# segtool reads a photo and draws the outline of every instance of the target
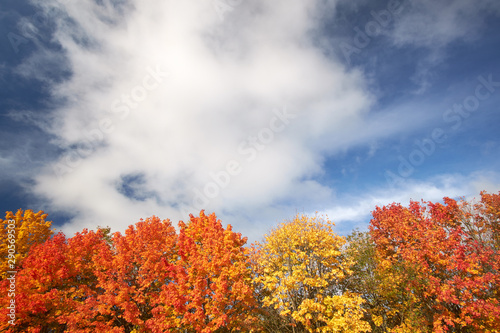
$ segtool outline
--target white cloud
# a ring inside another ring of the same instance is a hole
[[[418,126],[426,117],[409,114],[402,120],[392,111],[371,114],[369,110],[375,101],[361,72],[354,70],[348,71],[334,59],[327,58],[311,41],[311,34],[323,9],[320,1],[264,1],[242,2],[222,14],[211,2],[194,0],[157,2],[136,0],[119,8],[111,2],[43,0],[37,3],[50,14],[57,29],[53,37],[63,48],[66,61],[58,60],[61,66],[69,66],[73,76],[61,83],[45,80],[55,100],[62,104],[50,116],[50,127],[45,129],[55,136],[54,142],[68,152],[36,177],[35,193],[49,200],[47,210],[71,211],[76,216],[63,229],[67,234],[99,225],[109,225],[114,230],[122,230],[142,217],[154,215],[174,220],[186,219],[185,208],[196,214],[196,194],[200,191],[210,199],[203,207],[215,212],[251,238],[261,234],[277,218],[296,208],[307,210],[323,207],[335,198],[335,190],[313,179],[325,171],[322,164],[325,157],[356,145],[370,145],[375,150],[374,140]],[[52,59],[46,51],[32,56],[18,70],[44,81],[43,63]],[[231,161],[238,162],[239,172],[231,176],[228,183],[205,193],[206,184],[217,183],[211,175],[227,170]],[[140,199],[126,196],[119,190],[125,176],[140,175],[142,183],[133,187]],[[277,113],[286,111],[292,117],[276,121]],[[348,209],[338,214],[348,216],[353,213]]]
[[[50,209],[74,212],[75,218],[62,229],[69,233],[100,224],[119,230],[143,217],[154,214],[175,219],[185,219],[183,208],[196,214],[195,195],[214,179],[211,175],[225,170],[229,161],[239,161],[240,173],[231,177],[228,185],[220,187],[204,208],[232,216],[239,210],[249,218],[235,224],[255,222],[285,202],[330,200],[332,190],[310,179],[322,171],[323,153],[331,152],[358,138],[345,129],[360,126],[372,101],[360,72],[346,72],[343,67],[327,58],[310,42],[309,35],[318,12],[315,2],[287,1],[242,3],[221,15],[210,1],[163,2],[137,1],[121,11],[91,2],[45,1],[40,5],[50,12],[58,29],[54,35],[63,48],[72,74],[70,79],[60,84],[47,81],[54,98],[66,103],[52,113],[50,132],[56,136],[54,142],[69,152],[36,177],[36,193],[48,199]],[[49,57],[46,51],[27,59],[19,71],[42,80],[48,75],[39,69]],[[142,200],[126,197],[120,190],[122,176],[142,175],[142,183],[134,188]],[[276,119],[276,112],[289,112],[290,119]],[[269,139],[269,128],[278,128]],[[252,138],[257,138],[257,146],[253,147]]]

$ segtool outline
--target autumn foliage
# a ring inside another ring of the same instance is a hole
[[[377,250],[376,257],[379,263],[378,269],[391,283],[385,283],[384,292],[399,296],[401,303],[394,299],[392,310],[386,317],[399,317],[393,331],[403,331],[416,323],[421,324],[418,330],[429,332],[500,332],[500,301],[499,297],[500,277],[499,229],[500,217],[500,195],[481,194],[481,200],[474,204],[463,201],[459,202],[449,198],[444,198],[444,203],[420,202],[411,201],[409,207],[394,204],[376,209],[373,213],[370,229]]]
[[[4,258],[8,258],[8,241],[9,237],[7,225],[9,220],[14,220],[15,230],[15,245],[16,253],[14,258],[16,263],[19,264],[24,260],[33,246],[44,242],[52,235],[51,222],[45,220],[48,214],[45,214],[41,211],[35,213],[31,210],[24,211],[20,209],[14,214],[11,212],[7,212],[4,220],[0,219],[0,257],[2,260],[0,263],[0,275],[3,280],[6,276],[6,271],[11,270],[7,268],[9,264],[8,260],[3,260]]]
[[[214,332],[221,329],[250,331],[254,321],[253,316],[254,302],[249,259],[245,247],[246,239],[231,230],[231,225],[224,229],[214,214],[206,216],[202,210],[199,217],[192,216],[188,223],[179,222],[179,234],[168,220],[161,221],[156,217],[149,218],[129,227],[124,236],[116,232],[110,239],[106,229],[100,229],[96,232],[85,230],[68,239],[62,234],[58,234],[33,248],[18,269],[16,285],[16,325],[12,326],[2,320],[0,328],[12,332],[176,332]],[[6,319],[8,297],[3,297],[1,315]],[[4,279],[0,284],[3,293],[7,290],[9,282]]]
[[[110,229],[84,230],[69,238],[61,233],[54,234],[45,213],[19,210],[16,214],[8,212],[0,230],[0,249],[2,274],[0,280],[0,332],[331,332],[500,332],[500,195],[482,192],[480,199],[470,202],[445,198],[440,203],[411,201],[407,206],[395,203],[374,209],[368,232],[355,231],[347,237],[336,235],[333,223],[327,217],[299,215],[276,226],[259,242],[247,247],[247,239],[221,223],[214,214],[206,215],[204,211],[175,227],[170,221],[153,216],[130,226],[124,233],[111,233]],[[15,269],[15,295],[16,311],[15,326],[9,323],[7,317],[11,284],[7,277]],[[9,252],[8,246],[15,239],[16,253]]]
[[[332,231],[333,223],[329,220],[317,217],[310,217],[298,215],[291,221],[283,223],[266,235],[263,244],[257,244],[254,256],[257,275],[255,281],[267,296],[262,299],[263,307],[278,309],[280,315],[285,322],[283,330],[290,326],[292,331],[327,332],[363,332],[369,330],[369,325],[362,320],[363,314],[359,305],[364,302],[358,295],[348,292],[340,294],[340,282],[348,275],[352,273],[350,269],[353,263],[350,259],[342,257],[341,248],[345,242],[344,238],[337,235]]]

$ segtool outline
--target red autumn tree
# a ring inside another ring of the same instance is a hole
[[[488,194],[481,192],[481,201],[475,204],[444,198],[444,204],[439,203],[411,201],[408,208],[397,204],[376,208],[371,221],[370,232],[376,244],[379,267],[386,272],[385,276],[392,276],[395,281],[394,286],[404,286],[412,306],[412,313],[421,316],[417,320],[427,324],[426,331],[445,332],[496,331],[500,330],[500,302],[498,292],[500,285],[500,254],[498,246],[498,231],[500,203],[500,194]],[[399,328],[404,329],[406,324],[403,320]]]
[[[98,296],[102,291],[97,285],[95,257],[109,249],[101,231],[95,232],[85,230],[68,240],[61,232],[44,243],[32,248],[29,255],[23,262],[16,277],[16,326],[2,326],[1,328],[13,332],[61,332],[66,330],[74,332],[88,332],[90,327],[98,331],[112,331],[103,318],[99,318],[98,313],[88,310],[94,308]],[[4,292],[7,286],[3,281],[0,285],[0,292]],[[2,313],[5,308],[2,303]]]

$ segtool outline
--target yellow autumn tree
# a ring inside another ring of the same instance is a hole
[[[7,271],[16,271],[23,259],[27,257],[30,249],[35,245],[45,242],[52,234],[51,225],[51,221],[46,221],[47,214],[42,211],[35,213],[29,209],[25,211],[20,209],[14,214],[11,212],[6,212],[5,220],[0,219],[0,258],[2,258],[0,262],[0,281],[6,277]]]
[[[327,219],[320,217],[310,217],[303,215],[298,215],[291,221],[283,222],[265,236],[263,243],[256,243],[253,258],[256,276],[254,280],[256,287],[264,292],[267,296],[262,299],[262,306],[278,310],[283,320],[288,323],[287,331],[296,332],[367,332],[370,328],[369,324],[363,320],[363,312],[361,308],[363,301],[357,294],[347,292],[341,293],[340,282],[351,273],[352,260],[345,258],[340,251],[346,239],[335,234],[333,230],[334,223]]]

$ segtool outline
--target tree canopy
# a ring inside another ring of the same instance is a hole
[[[482,192],[479,200],[468,201],[445,198],[440,202],[412,201],[407,205],[396,203],[374,208],[368,231],[355,230],[346,237],[334,233],[334,223],[324,216],[298,215],[277,225],[259,242],[249,245],[246,237],[234,231],[231,225],[224,226],[214,213],[206,215],[204,211],[175,227],[170,220],[152,216],[129,226],[123,234],[99,227],[94,231],[85,229],[69,238],[62,233],[54,233],[45,213],[19,210],[15,214],[7,211],[5,220],[0,220],[1,255],[0,302],[0,330],[7,332],[333,332],[500,332],[500,194]]]

